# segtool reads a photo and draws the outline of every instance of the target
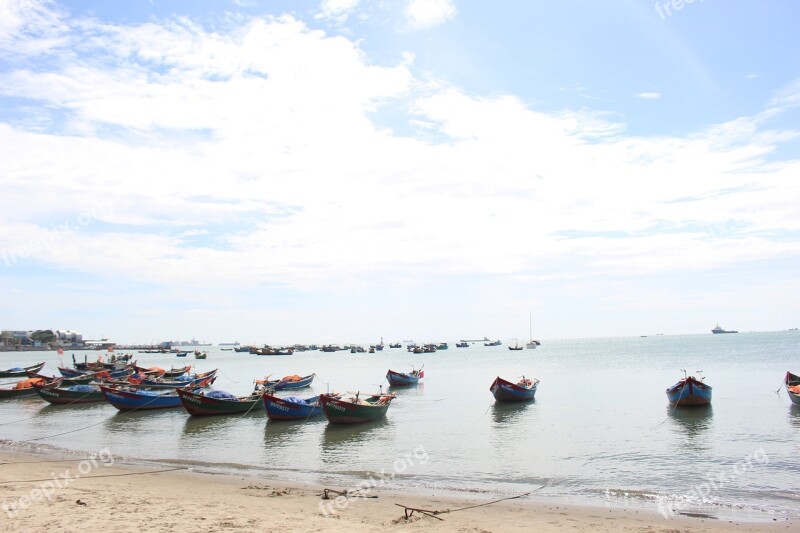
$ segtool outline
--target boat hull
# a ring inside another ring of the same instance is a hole
[[[32,387],[21,389],[0,389],[0,399],[8,399],[27,396],[32,396],[36,395],[36,390]]]
[[[23,378],[27,377],[27,372],[35,373],[39,373],[45,365],[44,361],[35,365],[28,367],[21,367],[19,370],[11,369],[0,371],[0,378]]]
[[[23,388],[5,388],[0,389],[0,399],[7,399],[30,396],[36,396],[36,391],[34,387],[37,379],[41,385],[52,381],[52,379],[45,376],[38,376],[34,378],[28,378],[12,385],[16,387],[21,383],[24,383]]]
[[[282,380],[275,384],[274,387],[276,391],[287,390],[295,390],[304,388],[309,387],[315,378],[315,374],[311,374],[302,378],[301,380],[297,381],[284,381]]]
[[[183,406],[190,415],[197,416],[229,415],[234,414],[242,414],[254,410],[256,405],[261,401],[261,397],[249,397],[236,400],[209,397],[199,393],[186,389],[177,389],[177,393]]]
[[[420,380],[420,376],[418,376],[411,374],[397,372],[390,370],[388,370],[386,377],[387,380],[391,386],[399,387],[402,386],[409,386],[418,384]]]
[[[100,388],[104,395],[106,401],[116,408],[122,411],[163,409],[168,408],[177,408],[182,406],[180,397],[174,392],[155,394],[149,394],[143,391],[129,391],[101,386]]]
[[[320,398],[323,412],[329,423],[336,424],[353,424],[371,422],[385,418],[391,401],[380,405],[376,404],[372,405],[368,405],[349,401],[336,399],[323,394]]]
[[[666,393],[671,406],[702,406],[711,404],[712,394],[712,387],[701,382],[689,376],[667,389]]]
[[[789,397],[792,403],[796,405],[800,406],[800,393],[796,393],[789,389],[792,387],[800,386],[800,376],[794,375],[787,371],[785,379],[785,386]]]
[[[501,378],[497,377],[490,387],[490,390],[497,402],[517,402],[534,400],[539,381],[535,381],[530,387],[524,387]]]
[[[304,420],[322,415],[322,408],[319,402],[318,396],[306,400],[306,405],[287,401],[281,398],[268,394],[263,394],[263,400],[264,407],[267,417],[271,420],[279,420],[283,421],[294,420]]]
[[[56,405],[67,405],[100,402],[105,401],[105,396],[97,387],[90,391],[75,389],[75,386],[62,387],[65,382],[47,384],[42,386],[34,386],[35,391],[41,398],[49,403]]]

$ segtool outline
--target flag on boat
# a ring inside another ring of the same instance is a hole
[[[419,374],[420,379],[421,378],[424,378],[424,371],[421,370]]]

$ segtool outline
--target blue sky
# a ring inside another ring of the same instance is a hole
[[[450,0],[281,2],[233,1],[50,2],[0,0],[0,325],[3,329],[68,328],[129,343],[192,337],[219,342],[373,342],[378,339],[454,340],[466,337],[525,338],[531,312],[535,337],[550,338],[707,332],[717,323],[747,332],[796,327],[800,309],[800,139],[800,65],[797,2],[693,1],[677,9],[672,2],[470,2]]]

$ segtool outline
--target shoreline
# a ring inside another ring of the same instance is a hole
[[[798,523],[785,517],[768,521],[725,520],[702,516],[673,516],[668,519],[652,509],[580,505],[536,499],[535,494],[494,503],[484,495],[455,495],[435,490],[406,491],[380,486],[362,492],[366,497],[321,499],[324,488],[342,491],[346,487],[227,473],[214,473],[161,462],[114,456],[105,449],[94,455],[50,446],[0,440],[0,514],[4,531],[46,531],[60,527],[70,531],[79,520],[82,527],[112,527],[118,531],[140,531],[142,519],[153,521],[164,531],[193,531],[280,530],[373,532],[405,530],[462,531],[560,531],[567,527],[596,531],[786,531],[795,529]],[[413,513],[410,519],[404,519],[404,509],[397,504],[422,509],[446,511],[434,517]]]

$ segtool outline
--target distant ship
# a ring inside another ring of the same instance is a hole
[[[738,331],[734,330],[726,330],[722,328],[718,323],[716,327],[711,330],[713,334],[734,333],[738,333]]]

